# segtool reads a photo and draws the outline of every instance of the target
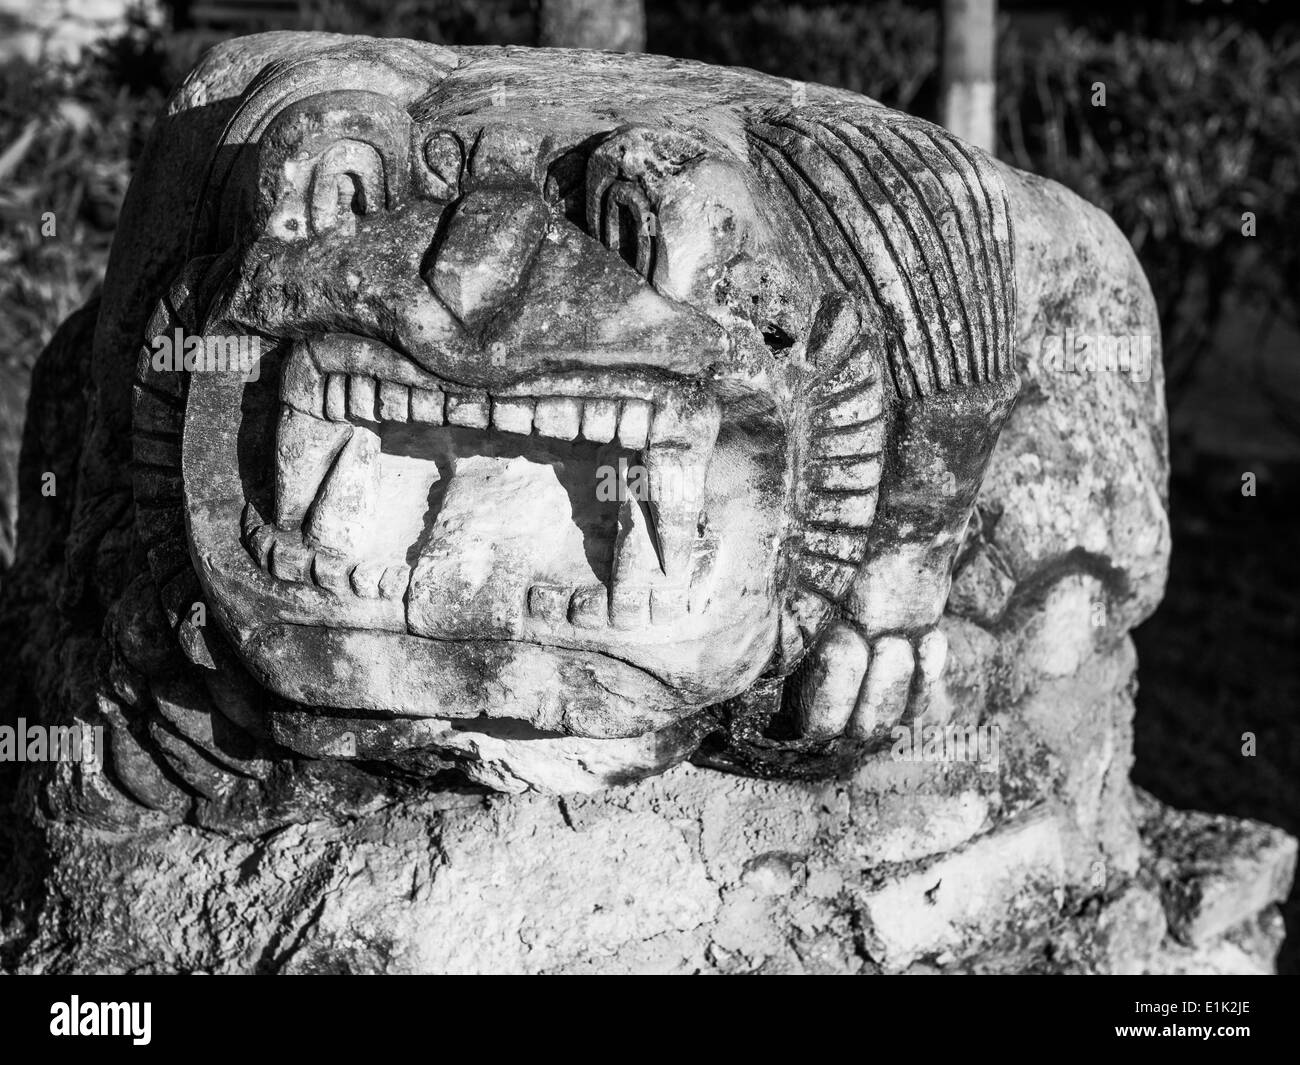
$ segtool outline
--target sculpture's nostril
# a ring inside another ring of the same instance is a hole
[[[618,239],[618,249],[622,258],[632,266],[636,266],[636,249],[638,237],[638,229],[633,211],[629,205],[620,204],[616,206]]]
[[[508,190],[482,190],[465,196],[438,236],[425,279],[438,298],[465,324],[471,327],[490,315],[516,287],[545,233],[546,209],[538,197]]]
[[[655,213],[641,190],[628,182],[615,182],[608,191],[604,234],[606,243],[617,250],[621,258],[648,280],[653,276],[658,232]]]

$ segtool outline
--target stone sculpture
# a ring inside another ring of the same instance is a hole
[[[1073,928],[1083,946],[1055,968],[1172,968],[1160,903],[1128,778],[1132,660],[1125,634],[1159,601],[1168,549],[1156,314],[1139,266],[1113,224],[1057,186],[1009,168],[935,127],[847,92],[658,57],[527,49],[463,49],[317,34],[266,34],[220,45],[191,73],[160,122],[133,182],[100,304],[61,329],[38,371],[23,462],[24,521],[4,619],[18,646],[16,693],[46,723],[96,723],[109,735],[102,772],[64,765],[25,774],[20,792],[73,918],[47,912],[21,940],[27,967],[97,964],[123,956],[115,927],[161,968],[576,968],[617,957],[628,967],[885,969],[1038,965],[999,937],[1008,913],[1049,939]],[[505,842],[555,914],[618,905],[633,866],[667,893],[569,944],[506,898],[493,914],[501,941],[429,932],[458,913],[448,875],[478,899],[493,839]],[[226,845],[294,891],[259,887],[244,928],[173,946],[165,929],[245,889],[225,882]],[[1156,359],[1088,376],[1043,363],[1045,340],[1087,332],[1140,339]],[[1101,909],[1084,931],[1069,904],[1102,866]],[[1200,924],[1207,942],[1268,907],[1271,887],[1246,912]],[[27,488],[44,469],[76,489],[45,500]],[[1274,843],[1265,883],[1284,883],[1294,850]],[[76,871],[95,866],[120,888],[111,903]],[[129,832],[120,844],[77,834],[87,824]],[[955,729],[978,757],[943,757]],[[679,834],[698,822],[700,870]],[[573,866],[589,870],[589,885],[560,888]],[[552,820],[587,842],[549,842]],[[490,792],[527,792],[501,813]],[[915,903],[935,927],[900,920]],[[84,409],[66,383],[89,380]]]
[[[415,748],[455,752],[482,736],[553,737],[568,760],[591,748],[620,775],[657,768],[688,753],[692,717],[767,680],[792,677],[787,703],[807,739],[879,742],[908,711],[925,705],[946,653],[939,623],[955,556],[998,431],[1017,393],[1011,346],[1016,311],[1012,224],[1002,176],[985,156],[931,125],[825,90],[793,108],[787,84],[739,72],[692,71],[641,60],[634,93],[614,86],[607,58],[568,59],[560,107],[537,109],[536,88],[555,74],[554,55],[518,52],[464,66],[437,48],[338,44],[268,64],[251,84],[213,149],[182,268],[143,332],[133,412],[136,525],[171,624],[197,666],[214,670],[226,648],[270,695],[256,711],[274,740],[303,755],[389,758]],[[168,355],[189,343],[191,372]]]

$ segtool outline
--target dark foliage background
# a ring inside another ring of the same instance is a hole
[[[1000,154],[1017,165],[1058,179],[1110,213],[1129,237],[1145,266],[1161,309],[1172,430],[1174,551],[1168,595],[1158,614],[1136,634],[1141,660],[1136,781],[1176,805],[1260,818],[1300,835],[1300,612],[1294,499],[1300,488],[1300,314],[1300,39],[1284,4],[1097,2],[1072,17],[1064,4],[1005,1],[998,70]],[[166,92],[221,31],[180,30],[164,34],[140,24],[73,67],[0,65],[0,422],[19,425],[32,363],[58,323],[90,296],[102,272],[131,165]],[[848,87],[905,110],[934,118],[939,28],[934,4],[648,0],[649,51],[756,68],[787,77]],[[295,26],[467,44],[532,44],[536,16],[528,0],[303,0]],[[1282,969],[1300,970],[1300,895],[1292,894]],[[9,506],[17,433],[0,433],[0,509]],[[56,213],[57,238],[42,237],[39,220],[46,210]],[[1257,757],[1240,754],[1245,731],[1256,734]],[[13,516],[0,512],[0,562]],[[1242,236],[1243,212],[1255,213],[1257,236]],[[1242,474],[1258,478],[1257,496],[1242,496]],[[1098,82],[1105,85],[1105,107],[1091,102]]]

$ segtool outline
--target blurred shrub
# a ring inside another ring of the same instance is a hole
[[[816,0],[791,4],[768,0],[646,0],[649,52],[729,65],[746,66],[796,80],[820,82],[849,88],[903,109],[915,109],[923,88],[932,81],[937,64],[937,20],[933,11],[915,9],[901,0],[883,0],[870,4]],[[536,16],[532,0],[304,0],[293,28],[420,39],[451,45],[529,45],[535,43]],[[249,23],[248,29],[266,28]]]
[[[133,63],[118,41],[113,47],[86,57],[76,66],[14,62],[0,66],[0,308],[0,364],[6,370],[30,366],[61,320],[83,303],[100,281],[133,161],[163,100],[162,91],[143,77],[151,63]],[[53,214],[54,236],[41,232],[47,212]]]
[[[1110,213],[1133,243],[1150,278],[1161,312],[1170,402],[1176,403],[1210,342],[1230,294],[1238,301],[1265,306],[1295,319],[1297,284],[1300,279],[1300,154],[1300,41],[1269,39],[1239,27],[1208,24],[1175,41],[1120,35],[1107,40],[1082,31],[1065,32],[1029,48],[1008,36],[999,56],[999,133],[1001,154],[1017,165],[1059,180]],[[1257,237],[1243,239],[1243,212],[1256,214]],[[1096,85],[1105,87],[1105,106],[1092,104]]]
[[[300,28],[306,29],[387,37],[404,37],[441,44],[462,45],[530,45],[535,43],[535,18],[530,0],[302,0]]]
[[[0,63],[0,570],[11,560],[16,518],[16,464],[32,365],[60,323],[86,302],[100,283],[133,161],[163,99],[154,77],[157,56],[152,37],[127,36],[76,65]]]
[[[739,3],[714,0],[702,4],[686,0],[647,2],[648,51],[721,64],[744,66],[791,79],[827,84],[856,91],[895,108],[922,113],[929,110],[938,59],[938,22],[934,11],[917,9],[897,0],[874,3],[779,3],[772,0]]]

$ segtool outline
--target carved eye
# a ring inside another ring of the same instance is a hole
[[[326,233],[355,234],[358,219],[396,206],[409,182],[409,117],[386,98],[368,92],[348,91],[314,95],[287,107],[271,121],[259,144],[256,200],[253,215],[254,230],[291,243]]]
[[[635,182],[618,178],[609,161],[592,154],[597,141],[593,139],[560,157],[550,166],[545,185],[545,198],[557,206],[567,218],[614,251],[645,278],[651,279],[654,269],[659,235],[657,215],[641,186]]]
[[[263,175],[262,198],[270,209],[264,221],[264,229],[269,235],[291,242],[332,231],[350,235],[355,232],[357,219],[377,212],[386,206],[388,198],[384,162],[375,147],[363,141],[347,139],[335,142],[323,150],[313,153],[301,151],[283,161],[277,170]]]
[[[613,181],[605,192],[601,209],[599,236],[603,243],[618,254],[644,277],[650,278],[653,271],[658,233],[656,216],[645,194],[636,184],[626,181]]]
[[[348,234],[355,232],[356,219],[382,209],[385,199],[383,163],[378,153],[371,145],[356,141],[344,141],[335,144],[315,159],[312,171],[307,227],[313,235],[333,230]]]

